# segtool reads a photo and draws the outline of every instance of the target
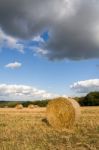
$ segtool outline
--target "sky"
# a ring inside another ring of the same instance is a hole
[[[99,1],[97,0],[43,0],[4,0],[0,0],[0,100],[26,100],[45,99],[60,96],[70,97],[86,95],[88,93],[92,91],[99,91]]]

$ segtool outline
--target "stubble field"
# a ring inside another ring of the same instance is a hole
[[[48,124],[44,118],[46,117],[46,108],[41,108],[30,109],[22,108],[24,109],[19,109],[11,108],[13,109],[7,108],[0,108],[0,150],[99,150],[99,107],[84,107],[82,108],[81,109],[81,117],[72,130],[65,130],[59,131],[53,128]]]

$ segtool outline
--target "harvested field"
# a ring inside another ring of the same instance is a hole
[[[81,113],[82,111],[81,117],[72,130],[65,130],[61,131],[56,130],[50,126],[49,125],[44,118],[46,117],[46,113],[45,112],[46,108],[37,108],[31,109],[27,108],[19,109],[11,108],[13,109],[7,108],[0,108],[0,150],[99,150],[99,107],[84,107],[82,108],[81,109]]]

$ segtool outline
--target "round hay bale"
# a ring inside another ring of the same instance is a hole
[[[17,104],[15,108],[18,109],[22,109],[23,107],[23,105],[21,104]]]
[[[34,105],[34,108],[39,108],[39,106],[38,105]]]
[[[74,100],[70,98],[69,99],[60,97],[61,98],[56,98],[52,100],[48,103],[46,111],[47,119],[50,125],[55,128],[65,128],[70,129],[78,119],[80,115],[80,107],[78,103]]]
[[[10,108],[8,106],[4,106],[4,108]]]
[[[36,107],[32,104],[29,104],[28,107],[30,109],[32,109]]]

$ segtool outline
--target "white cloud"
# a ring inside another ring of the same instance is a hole
[[[47,54],[48,52],[49,51],[42,49],[44,48],[37,47],[33,46],[35,47],[32,47],[33,53],[34,51],[34,56],[40,55],[40,56],[44,55],[43,56]]]
[[[15,49],[22,53],[24,53],[24,48],[23,44],[20,44],[17,39],[16,39],[12,37],[7,35],[0,29],[0,46],[1,48],[6,47],[10,48],[11,49]]]
[[[93,91],[99,91],[99,79],[92,79],[88,80],[80,81],[74,83],[69,87],[74,90],[78,93],[87,93]]]
[[[18,68],[19,68],[23,65],[21,63],[17,62],[12,62],[14,63],[10,63],[4,66],[7,68],[15,69]]]
[[[36,35],[33,39],[33,41],[40,42],[42,42],[43,44],[44,40],[39,34],[37,37]]]
[[[49,93],[44,90],[40,90],[34,87],[25,85],[12,85],[4,84],[0,84],[0,100],[30,100],[41,99],[45,99],[55,97],[59,96],[58,95]]]

